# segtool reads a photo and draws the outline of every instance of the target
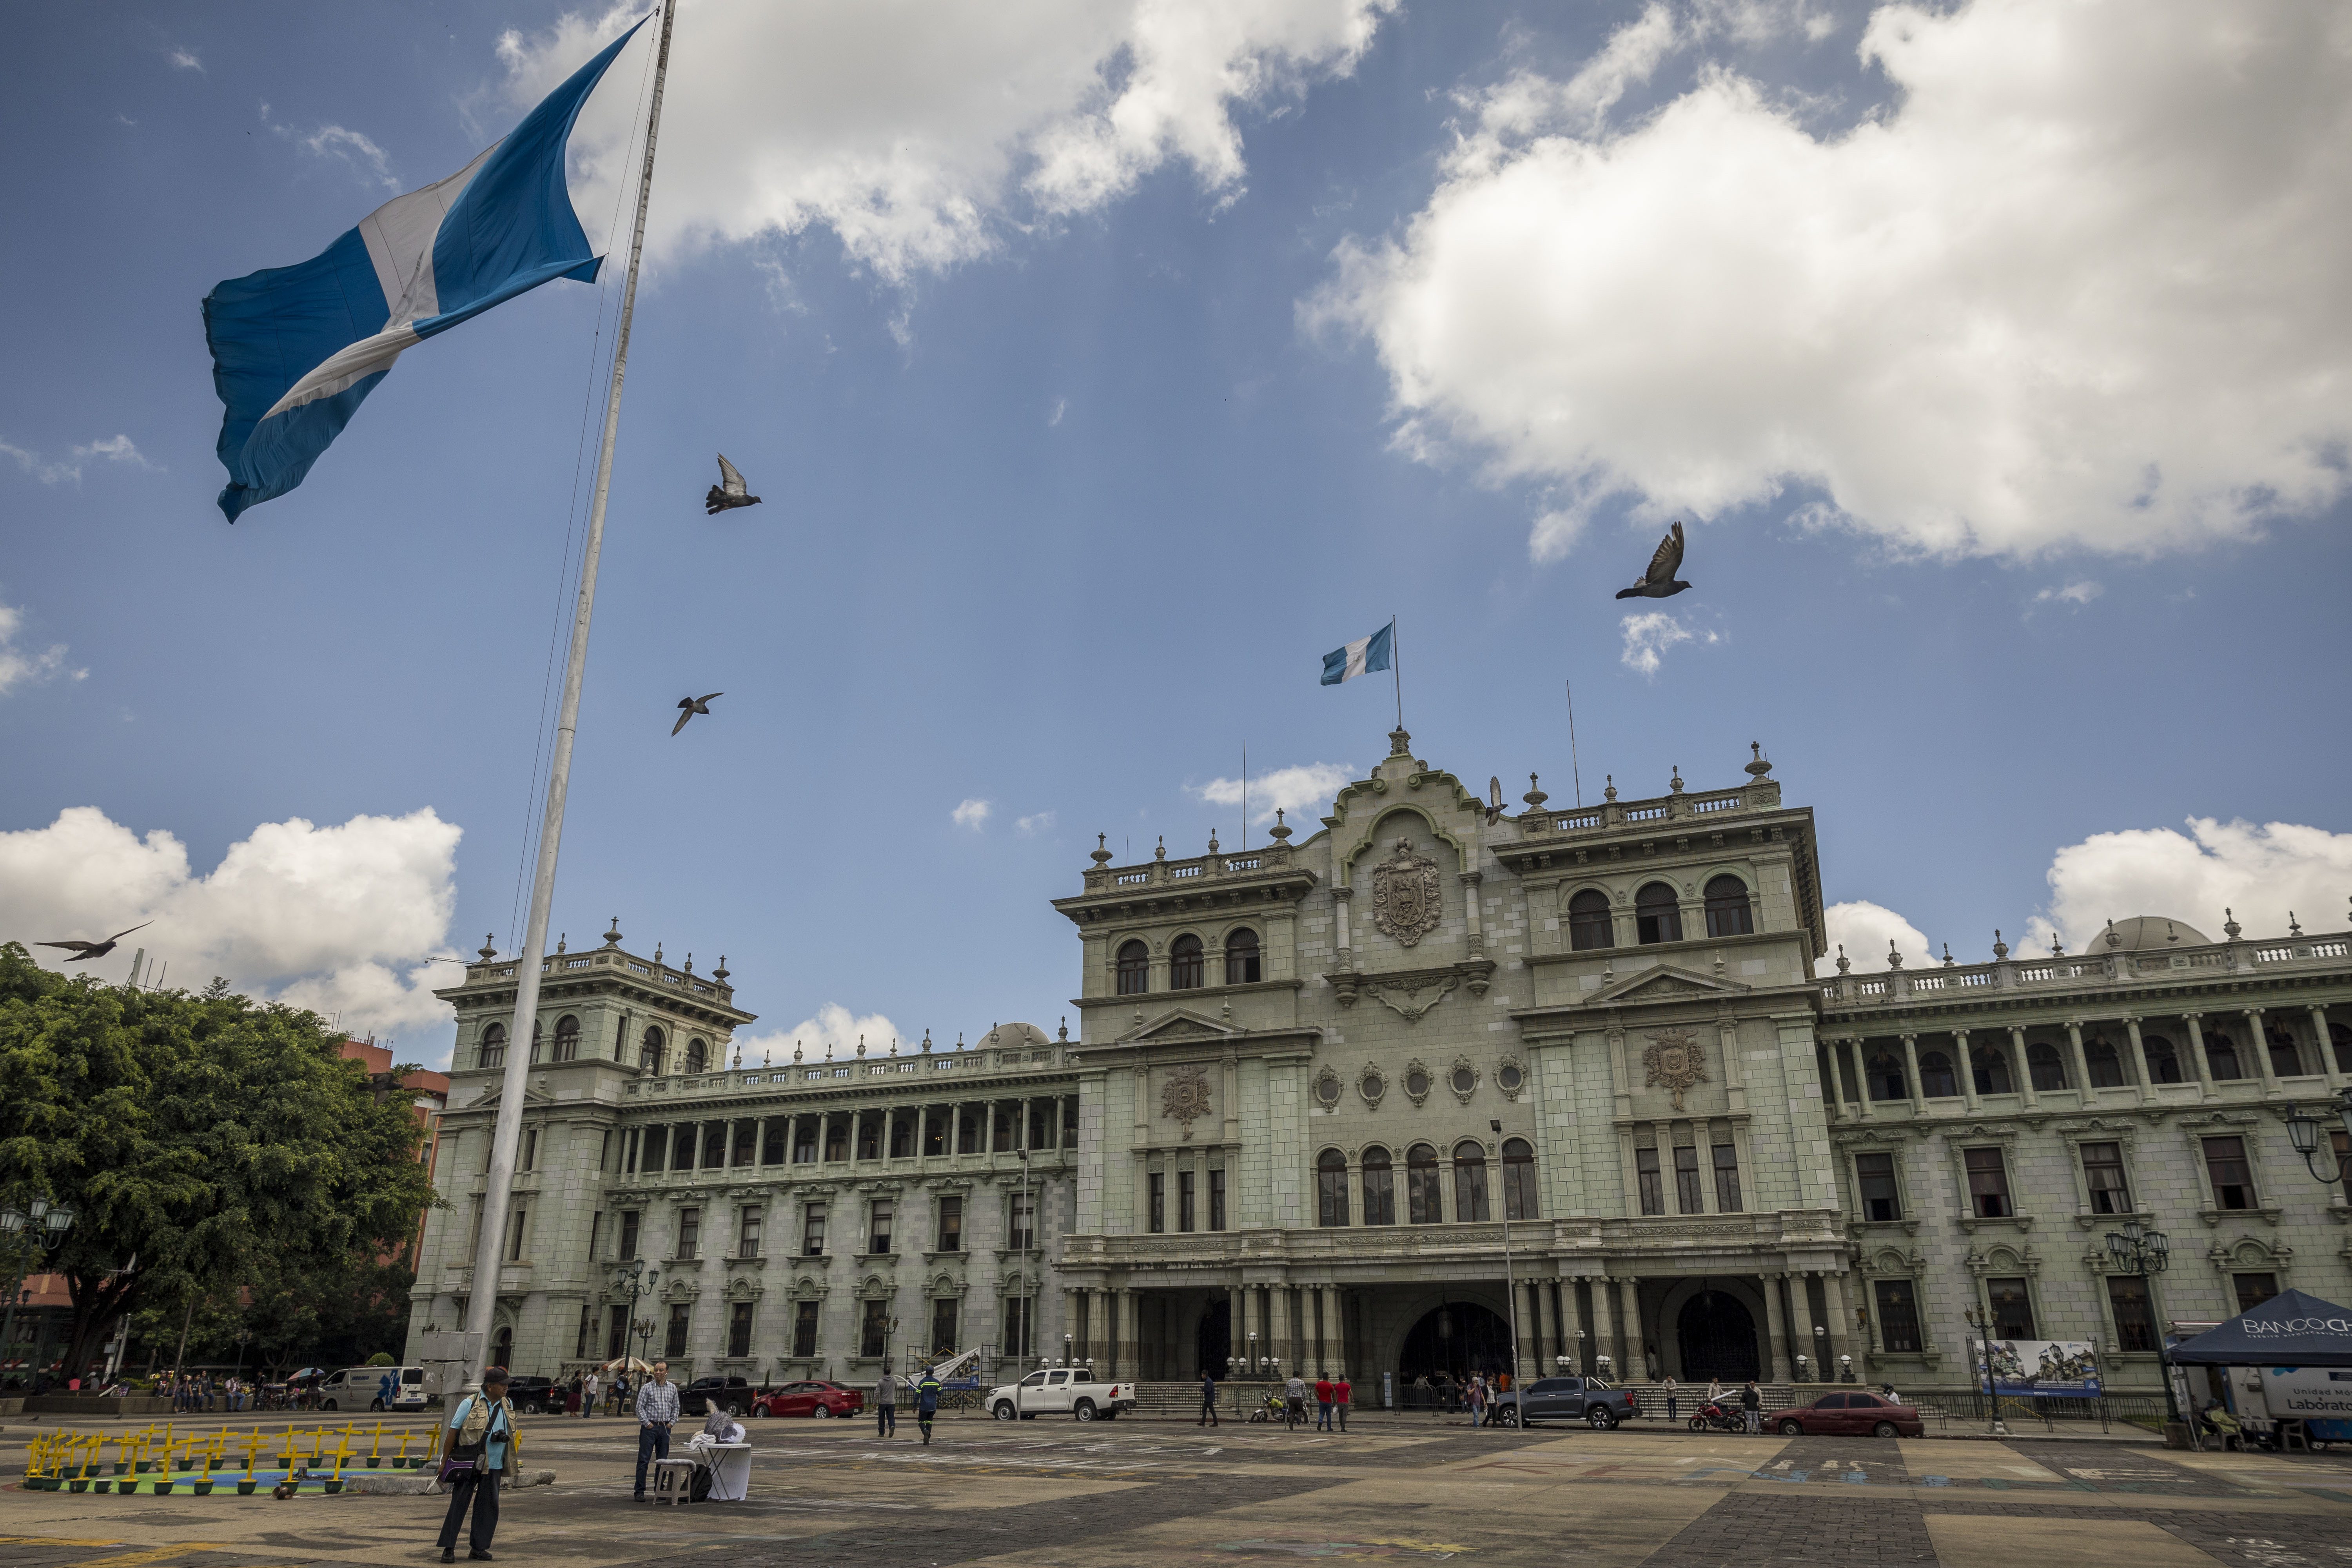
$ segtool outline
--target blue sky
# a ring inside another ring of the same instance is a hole
[[[1369,767],[1394,718],[1386,680],[1319,687],[1320,656],[1397,616],[1415,752],[1473,781],[1572,795],[1564,681],[1573,679],[1584,796],[1727,784],[1760,740],[1791,798],[1815,807],[1840,932],[1985,958],[1992,937],[2146,912],[2341,931],[2352,883],[2340,608],[2347,584],[2347,52],[2289,9],[2198,6],[2151,30],[2126,5],[1894,13],[1798,1],[1579,7],[1282,0],[1171,37],[1117,6],[1008,4],[978,34],[955,7],[688,5],[682,10],[555,915],[576,946],[618,914],[632,946],[728,961],[761,1034],[824,1019],[950,1037],[1017,1016],[1053,1026],[1078,988],[1076,940],[1045,900],[1073,890],[1095,838],[1189,855],[1243,826],[1211,786],[1240,771]],[[411,352],[297,491],[226,525],[200,300],[215,281],[309,258],[388,196],[457,169],[620,20],[520,5],[56,8],[26,16],[2,71],[9,209],[0,256],[15,296],[0,400],[0,901],[18,939],[107,933],[141,917],[173,984],[224,972],[439,1059],[450,1035],[415,959],[518,940],[517,898],[598,324],[614,290],[557,282]],[[633,47],[582,127],[573,193],[593,240],[610,232],[618,137],[644,77]],[[1686,520],[1690,594],[1617,604],[1670,519]],[[707,520],[716,449],[741,467],[764,505]],[[719,689],[713,717],[667,733],[678,696]]]

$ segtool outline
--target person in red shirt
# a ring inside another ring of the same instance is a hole
[[[1318,1406],[1318,1417],[1316,1431],[1333,1430],[1333,1419],[1334,1385],[1328,1376],[1319,1376],[1314,1387]]]
[[[1352,1395],[1351,1386],[1343,1372],[1334,1386],[1335,1394],[1335,1410],[1339,1431],[1344,1433],[1347,1429],[1347,1417]]]

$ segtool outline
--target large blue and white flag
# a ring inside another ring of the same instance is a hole
[[[573,74],[503,139],[447,178],[388,202],[310,261],[222,282],[204,300],[205,329],[226,418],[216,450],[231,479],[217,502],[232,523],[244,509],[293,489],[404,349],[557,277],[593,282],[600,266],[573,212],[563,169],[569,135],[585,99],[636,29],[632,28]]]
[[[1391,669],[1393,626],[1392,623],[1367,637],[1350,643],[1325,656],[1320,684],[1330,685],[1372,671]]]

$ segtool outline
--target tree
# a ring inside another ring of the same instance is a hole
[[[19,943],[0,944],[0,1200],[43,1196],[71,1205],[77,1219],[52,1263],[68,1279],[74,1319],[66,1367],[87,1366],[116,1321],[149,1304],[228,1299],[258,1282],[299,1290],[356,1263],[369,1263],[406,1241],[433,1192],[417,1155],[421,1132],[405,1098],[370,1082],[360,1064],[337,1056],[337,1039],[315,1014],[236,996],[145,991],[42,971]]]

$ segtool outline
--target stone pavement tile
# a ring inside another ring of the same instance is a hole
[[[2091,1520],[1991,1516],[1928,1512],[1923,1520],[1942,1568],[2013,1568],[2017,1563],[2054,1557],[2083,1568],[2214,1568],[2214,1559],[2173,1533],[2149,1522],[2118,1517]]]
[[[1909,1469],[1920,1483],[1933,1485],[1932,1478],[1940,1477],[1950,1482],[1969,1483],[1996,1479],[2008,1485],[2029,1484],[2047,1487],[2060,1485],[2064,1479],[2044,1463],[2036,1462],[2001,1444],[1921,1445],[1906,1455]]]
[[[1740,1489],[1724,1496],[1664,1545],[1651,1561],[1657,1568],[1761,1568],[1767,1564],[1801,1563],[1811,1568],[1874,1568],[1880,1564],[1933,1564],[1936,1556],[1914,1494],[1885,1491],[1868,1497],[1857,1487],[1850,1497],[1843,1488],[1787,1489]]]

